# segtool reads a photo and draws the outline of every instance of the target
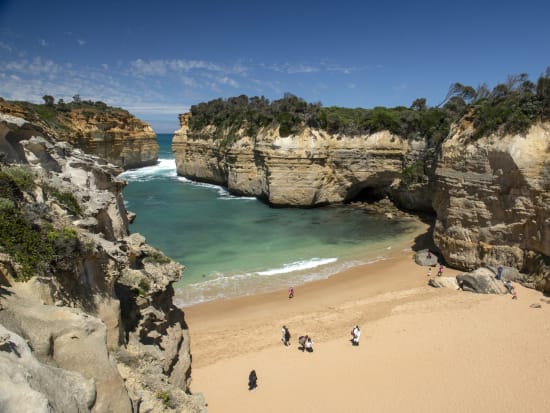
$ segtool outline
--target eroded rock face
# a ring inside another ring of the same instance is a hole
[[[221,147],[219,139],[214,139],[216,130],[206,127],[203,134],[204,139],[192,139],[189,134],[188,121],[190,114],[180,115],[181,128],[174,135],[173,148],[178,174],[194,179],[226,186],[232,193],[257,197],[277,206],[314,206],[352,200],[363,190],[370,189],[378,196],[397,192],[403,168],[412,153],[424,154],[425,142],[406,140],[385,131],[366,136],[353,137],[327,134],[324,130],[306,128],[298,135],[280,137],[277,129],[263,128],[255,138],[242,133],[229,147]]]
[[[472,269],[482,266],[506,265],[517,268],[522,272],[538,274],[531,278],[531,285],[543,290],[548,268],[545,262],[550,255],[550,159],[548,155],[550,148],[550,124],[533,125],[526,135],[489,136],[475,141],[470,140],[471,128],[455,128],[443,143],[435,172],[435,190],[433,204],[437,217],[433,239],[447,262],[452,266],[464,269]]]
[[[55,117],[55,123],[51,124],[43,120],[32,110],[32,106],[24,107],[11,102],[0,101],[0,122],[3,116],[13,116],[23,119],[28,123],[20,126],[28,131],[23,137],[29,139],[37,125],[50,136],[58,140],[66,141],[90,154],[98,156],[122,168],[127,169],[153,165],[157,162],[159,148],[156,135],[150,125],[136,118],[128,112],[124,110],[96,104],[88,104],[81,107],[76,106],[66,110],[51,110]],[[12,142],[22,135],[20,130],[19,135],[11,134],[9,128],[0,127],[0,148],[4,149],[3,141],[8,141]],[[60,124],[62,127],[54,127]]]
[[[68,411],[121,412],[170,411],[201,412],[207,410],[201,394],[191,395],[189,389],[191,359],[188,330],[183,312],[173,305],[173,283],[181,277],[183,267],[146,243],[141,235],[128,233],[128,218],[121,194],[125,183],[114,176],[122,170],[94,156],[88,155],[66,143],[53,140],[38,126],[31,127],[22,119],[4,119],[3,126],[9,130],[11,139],[4,142],[19,164],[25,164],[35,177],[35,186],[20,195],[21,209],[36,211],[36,226],[47,222],[51,227],[72,234],[64,244],[66,252],[56,258],[54,273],[38,273],[24,284],[15,281],[22,278],[21,268],[9,254],[0,254],[0,314],[0,325],[29,342],[33,356],[42,367],[35,367],[47,375],[51,366],[60,377],[57,381],[59,389],[46,388],[36,381],[28,380],[25,385],[31,389],[33,403],[26,411]],[[59,403],[75,376],[80,381],[72,387],[87,386],[84,399],[66,406]],[[18,375],[6,377],[0,373],[0,394],[4,394],[4,388],[23,383]],[[67,207],[59,194],[70,194],[77,201],[79,212]],[[8,413],[25,410],[12,410],[13,402],[2,410]],[[26,366],[11,366],[11,371],[25,371]],[[10,354],[10,363],[18,361]],[[11,400],[19,400],[17,394]]]

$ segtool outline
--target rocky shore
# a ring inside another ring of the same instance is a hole
[[[128,233],[128,216],[121,193],[125,183],[115,177],[122,169],[50,137],[42,127],[15,116],[2,114],[0,118],[2,161],[0,172],[1,177],[0,212],[4,239],[0,265],[0,412],[161,412],[165,411],[204,412],[207,407],[201,394],[191,394],[189,389],[191,366],[190,341],[184,313],[173,305],[173,283],[181,277],[182,267],[146,243],[141,235]],[[8,242],[13,233],[15,244]]]

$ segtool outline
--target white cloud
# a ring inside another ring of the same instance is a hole
[[[43,47],[47,47],[48,45],[49,44],[45,41],[47,40],[41,39],[39,39],[39,44]]]
[[[281,72],[289,74],[304,73],[313,73],[318,72],[322,69],[309,65],[299,64],[283,63],[285,64],[274,64],[267,67],[272,70],[277,72]]]
[[[78,39],[76,40],[77,42],[80,46],[84,46],[86,43],[86,41],[81,39]]]

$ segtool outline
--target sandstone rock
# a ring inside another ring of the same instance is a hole
[[[469,273],[457,275],[456,279],[462,290],[472,292],[486,294],[507,294],[508,292],[502,281],[496,280],[492,271],[486,268],[480,268]]]
[[[424,250],[417,251],[415,254],[415,260],[416,264],[423,266],[436,266],[438,263],[438,258],[436,254],[430,251],[431,257],[428,257],[428,254],[429,250],[427,249],[422,249]]]
[[[105,105],[91,105],[79,107],[74,107],[67,111],[56,112],[55,122],[51,124],[43,120],[33,111],[31,106],[23,107],[14,102],[0,101],[0,122],[17,126],[17,130],[0,126],[0,151],[7,153],[9,158],[17,157],[17,150],[13,143],[19,140],[28,139],[39,131],[59,140],[66,141],[83,149],[86,153],[96,155],[118,166],[128,169],[156,164],[158,157],[158,146],[156,135],[150,125],[136,118],[127,111],[116,108],[110,108]],[[6,138],[12,145],[4,145]]]
[[[450,266],[467,269],[473,269],[483,265],[512,267],[533,275],[526,279],[522,279],[522,284],[541,285],[548,270],[544,265],[535,268],[536,256],[550,257],[550,162],[547,153],[550,142],[550,123],[534,124],[525,135],[488,136],[475,141],[471,139],[472,128],[465,125],[456,125],[442,145],[435,171],[435,189],[433,204],[437,217],[433,239]]]
[[[421,143],[406,140],[385,131],[363,136],[353,137],[329,134],[322,130],[306,128],[299,134],[280,138],[277,128],[264,128],[254,137],[246,136],[242,130],[238,139],[227,148],[221,148],[214,136],[216,131],[205,127],[203,139],[190,139],[188,126],[189,114],[180,115],[181,128],[174,135],[173,148],[178,174],[197,180],[227,186],[232,193],[257,197],[273,205],[288,206],[314,206],[353,200],[363,189],[380,189],[382,194],[391,192],[392,186],[397,187],[407,155],[415,151],[422,152],[423,148],[416,148]]]
[[[455,290],[461,289],[460,288],[456,278],[454,277],[433,277],[428,280],[428,285],[429,285],[435,288],[449,288]]]
[[[80,374],[44,364],[38,361],[34,356],[25,340],[17,334],[0,324],[0,335],[5,338],[4,342],[0,347],[0,404],[0,411],[4,413],[35,413],[64,412],[68,413],[77,412],[90,412],[94,404],[96,394],[93,380],[86,379]]]
[[[13,152],[20,163],[27,164],[39,183],[23,197],[21,208],[40,211],[44,215],[37,225],[47,222],[56,228],[76,234],[68,238],[63,245],[69,252],[56,260],[53,269],[38,270],[39,274],[26,283],[14,282],[22,276],[20,266],[7,254],[0,253],[0,284],[10,286],[10,294],[0,294],[0,321],[31,343],[33,354],[40,362],[56,368],[63,374],[70,373],[94,380],[95,386],[91,408],[96,412],[171,411],[206,412],[205,402],[201,394],[191,395],[189,389],[191,362],[188,328],[182,311],[175,307],[172,300],[174,292],[172,284],[180,278],[183,268],[146,243],[143,236],[128,233],[128,218],[122,197],[125,182],[116,178],[120,168],[74,148],[68,143],[55,141],[37,127],[29,136],[19,140]],[[77,213],[71,212],[48,188],[73,195],[82,210]],[[125,368],[124,362],[116,359],[122,345],[135,363],[130,368]],[[40,391],[37,398],[43,405],[29,403],[29,411],[37,411],[52,398]],[[170,394],[170,408],[163,405],[157,394]],[[60,393],[73,391],[67,385],[60,383]],[[20,412],[27,408],[24,400],[20,400]],[[65,411],[90,411],[83,408],[73,408]]]

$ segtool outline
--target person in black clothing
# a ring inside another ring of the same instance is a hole
[[[249,375],[248,382],[248,388],[250,391],[255,389],[257,386],[257,375],[255,371],[256,370],[252,370]]]

